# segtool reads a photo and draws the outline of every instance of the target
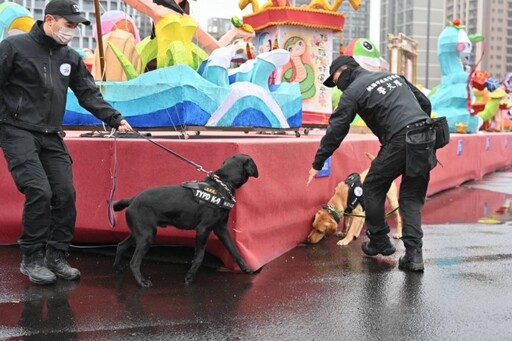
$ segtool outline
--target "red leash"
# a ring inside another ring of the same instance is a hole
[[[115,212],[113,208],[113,199],[116,191],[117,183],[117,138],[114,133],[114,141],[113,164],[113,168],[111,172],[112,183],[112,187],[111,191],[110,196],[107,200],[108,218],[109,224],[111,228],[115,228],[116,224]]]

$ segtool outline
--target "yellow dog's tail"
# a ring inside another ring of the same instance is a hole
[[[376,157],[372,154],[368,152],[365,152],[366,155],[372,162],[375,158]]]

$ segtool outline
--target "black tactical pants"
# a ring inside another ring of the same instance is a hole
[[[25,196],[25,202],[22,219],[22,233],[18,242],[23,253],[27,255],[42,249],[47,245],[65,251],[69,248],[69,244],[73,237],[76,218],[75,197],[72,175],[72,162],[67,149],[62,138],[56,133],[48,134],[25,130],[8,125],[0,125],[0,143],[11,174],[17,187]]]
[[[430,176],[428,172],[421,176],[411,177],[405,175],[406,161],[406,155],[405,136],[407,129],[405,128],[393,137],[390,142],[382,146],[377,157],[373,160],[363,186],[366,208],[366,224],[370,237],[389,233],[389,227],[385,218],[385,206],[386,194],[394,180],[402,175],[399,193],[399,200],[400,212],[403,222],[403,234],[402,241],[407,249],[422,248],[422,241],[423,233],[421,225],[421,211],[424,204]]]

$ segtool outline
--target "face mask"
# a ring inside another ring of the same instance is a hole
[[[350,83],[350,79],[352,71],[352,69],[347,69],[342,72],[337,81],[337,86],[340,90],[345,91],[347,87],[348,87]]]
[[[52,32],[52,37],[58,44],[62,45],[66,45],[72,40],[75,35],[76,31],[76,28],[70,28],[63,26],[61,26],[57,32]]]

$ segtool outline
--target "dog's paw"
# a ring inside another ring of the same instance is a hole
[[[336,234],[334,235],[340,239],[344,238],[346,237],[346,233],[342,231],[338,231],[335,233]]]
[[[394,235],[393,233],[393,238],[396,239],[400,239],[402,238],[402,234],[400,233],[395,233]]]
[[[142,279],[139,284],[140,286],[144,288],[148,288],[152,287],[152,284],[151,280],[147,279]]]
[[[118,274],[123,274],[124,272],[124,266],[120,265],[116,264],[118,265],[114,265],[115,272]]]
[[[194,280],[194,277],[196,276],[189,274],[187,274],[185,278],[185,283],[186,285],[190,285]]]
[[[341,246],[345,246],[349,244],[352,240],[353,239],[345,238],[337,242],[337,245]]]

